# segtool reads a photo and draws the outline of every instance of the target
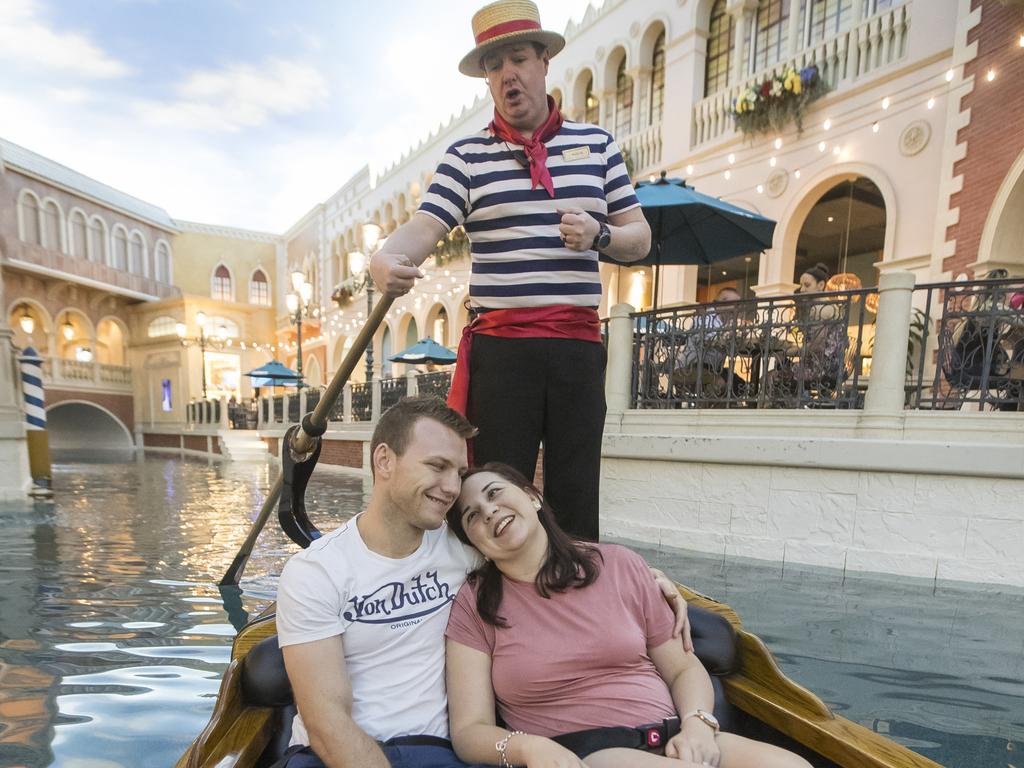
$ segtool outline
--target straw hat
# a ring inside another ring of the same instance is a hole
[[[486,76],[480,62],[486,53],[496,47],[519,41],[539,42],[547,47],[549,56],[553,56],[562,50],[566,41],[560,34],[542,29],[537,6],[529,0],[499,0],[482,8],[473,15],[472,24],[476,47],[462,59],[459,65],[459,71],[467,76],[480,77]]]

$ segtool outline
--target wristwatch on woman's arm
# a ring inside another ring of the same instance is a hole
[[[711,713],[701,709],[697,709],[683,716],[682,721],[684,723],[691,718],[697,718],[712,729],[716,735],[720,730],[720,725],[718,719]]]

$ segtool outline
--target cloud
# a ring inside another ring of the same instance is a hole
[[[131,71],[125,64],[111,57],[84,35],[79,33],[58,31],[52,28],[40,16],[40,10],[35,0],[5,0],[0,18],[0,59],[6,59],[27,67],[48,69],[89,79],[106,79],[123,77]]]
[[[178,99],[170,102],[138,101],[135,108],[138,117],[151,123],[204,131],[233,133],[245,128],[259,126],[273,116],[293,114],[307,110],[327,98],[329,91],[326,78],[312,65],[271,58],[260,67],[238,64],[222,69],[194,72],[176,88]]]

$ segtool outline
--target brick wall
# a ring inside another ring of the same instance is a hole
[[[961,99],[961,110],[970,109],[970,123],[958,132],[958,143],[966,143],[966,156],[954,165],[954,176],[963,175],[963,189],[950,197],[950,208],[959,208],[959,222],[947,228],[946,239],[955,242],[955,253],[943,262],[943,269],[956,273],[966,271],[966,266],[976,261],[982,233],[992,203],[1009,169],[1024,149],[1024,107],[1024,51],[1017,42],[1024,31],[1024,17],[1020,11],[1004,6],[996,0],[974,0],[972,10],[982,6],[980,23],[968,32],[968,44],[978,41],[977,57],[965,64],[964,78],[974,77],[973,90]],[[998,75],[992,83],[986,80],[988,69],[994,69]]]
[[[363,468],[363,442],[347,440],[324,440],[321,455],[319,461],[326,464],[358,468]]]
[[[183,437],[184,444],[183,447],[188,450],[206,452],[208,448],[206,436],[187,435]]]
[[[127,428],[130,432],[134,432],[134,416],[133,397],[129,395],[122,395],[75,391],[47,388],[45,394],[45,400],[47,408],[65,401],[87,401],[103,407],[115,415]]]
[[[180,436],[171,434],[143,434],[143,447],[164,448],[180,448]]]

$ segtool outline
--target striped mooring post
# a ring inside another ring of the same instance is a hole
[[[27,347],[19,358],[24,406],[26,417],[26,434],[28,447],[30,472],[33,482],[33,489],[29,492],[35,496],[52,496],[52,474],[48,443],[42,374],[42,359],[32,347]]]

